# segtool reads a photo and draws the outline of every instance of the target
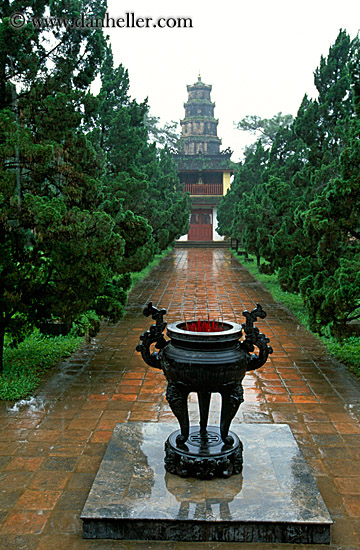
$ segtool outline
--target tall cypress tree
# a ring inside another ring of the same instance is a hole
[[[125,212],[130,211],[135,215],[138,224],[145,224],[141,237],[142,241],[134,242],[133,250],[128,250],[131,269],[140,269],[145,266],[154,253],[163,250],[178,237],[187,231],[188,219],[190,210],[187,196],[182,193],[174,162],[167,147],[160,149],[149,140],[148,113],[147,100],[140,104],[130,98],[128,92],[129,82],[127,72],[121,65],[114,69],[111,50],[108,50],[102,73],[102,86],[99,96],[99,124],[101,131],[99,144],[105,155],[104,193],[109,196],[105,206],[113,208],[115,196]]]
[[[93,147],[83,132],[88,100],[88,88],[99,68],[103,52],[104,40],[101,29],[54,29],[51,46],[44,39],[44,33],[35,30],[29,22],[19,34],[12,29],[7,17],[9,9],[23,11],[28,15],[44,15],[44,2],[27,3],[15,2],[2,5],[4,17],[0,26],[1,103],[0,122],[0,370],[2,366],[2,353],[5,331],[16,331],[25,324],[36,323],[53,316],[69,324],[79,314],[93,305],[98,295],[102,293],[111,273],[119,271],[124,249],[124,239],[116,231],[114,221],[108,214],[95,207],[99,203],[98,159]],[[50,12],[76,18],[81,10],[102,17],[106,5],[101,2],[85,2],[75,3],[59,2],[50,4]],[[26,53],[32,52],[26,61]],[[13,36],[15,47],[10,43]]]
[[[359,135],[359,38],[351,40],[347,32],[341,29],[326,58],[322,57],[313,78],[319,95],[316,99],[310,99],[305,95],[293,124],[278,131],[273,138],[268,160],[260,181],[250,193],[238,194],[232,193],[233,205],[225,201],[229,215],[228,219],[221,222],[228,232],[229,220],[238,220],[237,233],[252,227],[252,220],[256,226],[245,237],[254,254],[263,256],[277,272],[282,286],[288,290],[302,292],[313,328],[320,331],[327,325],[337,336],[346,334],[348,321],[359,318],[359,275],[360,269],[359,242],[359,153],[358,149]],[[245,219],[249,212],[253,214],[246,225]]]
[[[253,246],[245,235],[250,235],[252,231],[256,231],[254,220],[249,216],[245,216],[249,207],[242,204],[245,196],[250,196],[255,187],[261,184],[263,172],[267,161],[268,155],[264,148],[260,139],[257,143],[255,148],[248,149],[243,163],[241,163],[235,173],[234,179],[228,192],[222,199],[218,209],[219,233],[230,237],[239,240],[249,253],[254,251]]]
[[[348,322],[360,318],[360,182],[359,174],[360,170],[360,97],[359,74],[360,48],[359,42],[356,38],[351,44],[352,56],[348,65],[352,105],[350,110],[355,114],[346,120],[351,129],[336,145],[343,148],[340,158],[339,175],[330,179],[324,188],[310,204],[304,216],[304,224],[306,232],[316,245],[316,254],[312,264],[312,270],[300,279],[300,288],[307,306],[313,327],[320,332],[324,326],[329,325],[333,334],[339,337],[345,336],[349,330]],[[345,132],[344,120],[340,120],[340,131]],[[301,269],[303,262],[299,258],[297,267]]]

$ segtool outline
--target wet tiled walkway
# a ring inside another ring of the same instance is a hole
[[[167,322],[198,316],[243,321],[242,312],[260,302],[268,314],[266,320],[258,322],[258,327],[270,337],[274,353],[263,368],[245,377],[245,402],[234,420],[233,430],[240,421],[251,423],[289,423],[334,520],[330,549],[360,550],[360,384],[340,365],[326,355],[320,343],[298,324],[285,308],[275,302],[270,295],[225,249],[176,249],[151,272],[131,293],[126,317],[116,326],[105,326],[97,338],[52,372],[34,398],[25,402],[0,404],[1,425],[0,438],[0,550],[96,550],[101,549],[158,550],[232,550],[240,546],[234,543],[190,543],[115,541],[82,541],[80,514],[116,422],[176,422],[164,398],[165,384],[162,373],[145,366],[135,348],[141,333],[149,326],[149,320],[142,316],[143,306],[150,300],[168,310]],[[242,544],[242,548],[257,550],[261,548],[306,548],[298,545]],[[218,422],[219,401],[212,403],[211,422]],[[190,404],[191,415],[197,419],[197,405],[194,399]],[[321,546],[306,546],[310,550],[328,548]]]

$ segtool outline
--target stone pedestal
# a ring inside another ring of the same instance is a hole
[[[232,441],[231,444],[225,445],[222,440],[220,430],[218,426],[208,426],[205,435],[202,435],[199,426],[191,426],[189,437],[186,443],[179,445],[177,441],[180,434],[180,430],[173,432],[168,438],[165,443],[165,467],[168,472],[185,477],[194,477],[198,479],[211,479],[214,477],[222,477],[227,478],[234,474],[240,474],[243,466],[243,460],[242,453],[243,449],[242,444],[236,434],[230,431],[229,435]]]
[[[156,423],[124,423],[116,426],[82,513],[84,538],[102,538],[115,539],[252,542],[262,542],[302,544],[329,544],[331,518],[289,427],[281,424],[242,424],[237,426],[237,434],[243,445],[244,471],[227,479],[216,478],[208,480],[180,477],[167,472],[164,467],[164,442],[173,430],[174,424]]]

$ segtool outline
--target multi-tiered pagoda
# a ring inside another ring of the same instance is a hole
[[[214,118],[214,111],[215,103],[211,101],[210,93],[212,89],[211,85],[204,84],[200,76],[195,84],[187,86],[188,100],[184,105],[185,109],[185,118],[181,120],[182,134],[180,141],[179,153],[174,156],[178,166],[180,180],[184,185],[184,191],[190,192],[192,205],[189,234],[179,240],[200,241],[219,241],[223,239],[217,232],[217,205],[230,186],[230,177],[233,172],[230,159],[231,155],[230,149],[220,152],[221,141],[217,134],[218,120]]]

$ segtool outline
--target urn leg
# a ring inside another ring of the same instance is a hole
[[[206,430],[208,421],[209,408],[210,404],[211,394],[210,392],[198,392],[198,396],[200,415],[200,433],[202,437],[206,434]]]
[[[177,443],[180,444],[184,443],[188,439],[189,433],[189,420],[187,404],[187,400],[189,393],[189,391],[186,386],[180,384],[176,384],[170,380],[168,383],[166,394],[166,398],[170,406],[172,411],[176,417],[180,425],[181,434],[177,438]]]
[[[233,419],[241,404],[244,400],[243,395],[243,389],[241,383],[239,383],[226,387],[222,388],[220,392],[222,397],[222,404],[220,426],[220,431],[222,439],[225,443],[229,445],[233,443],[233,438],[230,436],[228,436],[230,425]]]

